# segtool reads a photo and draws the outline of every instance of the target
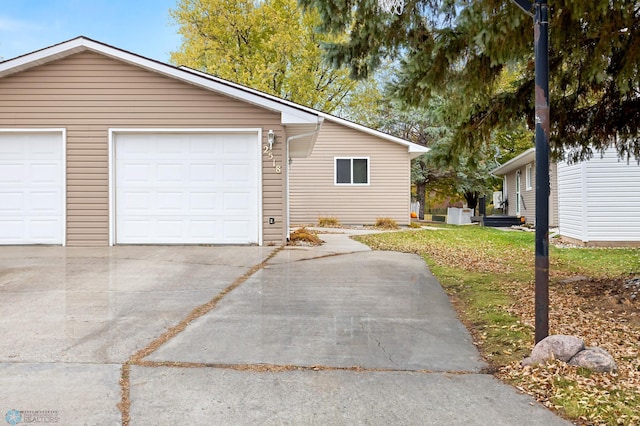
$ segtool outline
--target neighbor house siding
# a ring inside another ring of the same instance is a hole
[[[508,215],[516,215],[516,174],[517,170],[514,170],[506,175],[507,183],[507,193],[505,194],[505,198],[507,202],[505,214]]]
[[[574,164],[563,162],[558,165],[558,181],[560,234],[579,243],[597,246],[636,245],[640,243],[640,179],[640,166],[635,162],[619,161],[614,148],[609,148],[601,159],[598,153],[590,160]]]
[[[585,193],[585,188],[583,188],[584,176],[586,169],[586,163],[581,163],[569,165],[562,161],[558,166],[558,198],[559,224],[560,234],[564,236],[582,241],[585,233],[584,225],[586,225],[586,212],[583,207],[587,206],[584,198]]]
[[[527,223],[535,224],[536,218],[536,187],[537,183],[536,168],[536,162],[529,163],[531,167],[531,189],[526,189],[526,172],[527,164],[522,168],[521,189],[521,193],[524,201],[522,205],[521,215],[525,217]],[[549,165],[549,182],[550,186],[549,195],[549,221],[548,223],[550,227],[558,227],[558,206],[557,179],[557,163],[551,162]],[[515,174],[513,184],[515,185]]]
[[[598,155],[587,163],[587,175],[588,207],[587,218],[589,226],[588,233],[589,241],[640,241],[640,166],[634,161],[619,160],[615,149],[608,149],[602,159]]]
[[[268,129],[273,129],[279,141],[283,141],[286,136],[278,114],[136,66],[95,53],[83,52],[0,79],[0,128],[58,127],[67,129],[67,246],[107,245],[109,241],[108,228],[108,128],[263,128],[263,140]],[[263,155],[263,240],[265,244],[282,242],[285,235],[284,179],[285,173],[277,174],[271,160]],[[284,166],[282,144],[275,144],[273,150],[276,160]],[[268,225],[268,217],[276,218],[276,225]]]
[[[343,224],[374,224],[377,218],[386,217],[391,218],[399,224],[407,224],[410,220],[410,159],[407,147],[360,132],[330,121],[325,120],[312,154],[309,158],[294,159],[290,169],[290,211],[292,224],[316,224],[319,217],[335,217]],[[334,162],[336,157],[348,157],[369,158],[369,184],[364,186],[354,185],[335,185],[334,176]]]
[[[552,227],[558,227],[559,225],[558,193],[558,167],[556,162],[552,162],[550,165],[550,195],[549,206],[550,212],[549,225]]]
[[[521,169],[521,213],[520,211],[521,216],[525,217],[527,223],[531,223],[535,224],[536,212],[536,202],[535,198],[536,190],[535,192],[536,185],[535,162],[529,163],[531,167],[531,188],[527,190],[526,181],[527,165],[524,165]]]
[[[520,188],[521,196],[521,208],[520,215],[526,218],[526,223],[535,224],[536,216],[536,186],[537,182],[535,170],[536,166],[535,162],[529,163],[531,167],[531,189],[527,189],[526,182],[526,176],[527,164],[523,165],[507,174],[507,198],[509,201],[507,215],[516,215],[516,174],[519,169],[521,172]],[[549,171],[550,187],[549,210],[549,226],[554,227],[559,225],[558,211],[557,176],[557,163],[550,163]]]

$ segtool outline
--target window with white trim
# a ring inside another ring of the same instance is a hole
[[[351,158],[335,158],[335,166],[334,181],[336,185],[369,185],[369,158],[349,157]]]
[[[526,190],[528,191],[532,190],[532,164],[527,164],[526,169],[525,178],[526,186]]]

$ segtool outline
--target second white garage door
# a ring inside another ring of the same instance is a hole
[[[64,137],[62,131],[35,131],[30,131],[0,133],[0,244],[64,244],[64,189],[65,185],[64,164]]]
[[[115,135],[115,244],[251,244],[259,242],[260,192],[259,188],[260,156],[260,147],[257,133],[231,133],[173,134],[124,133]]]

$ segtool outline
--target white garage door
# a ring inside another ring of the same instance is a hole
[[[259,190],[259,141],[256,133],[210,134],[161,134],[132,133],[115,135],[115,184],[116,244],[200,244],[204,243],[221,244],[250,244],[259,242],[260,195]]]
[[[64,180],[63,137],[61,132],[24,133],[0,133],[0,244],[64,244]]]

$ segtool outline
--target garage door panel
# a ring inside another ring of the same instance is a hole
[[[0,156],[6,160],[21,160],[25,158],[25,145],[24,140],[17,135],[12,135],[11,142],[9,144],[9,137],[0,135],[4,142],[0,144]]]
[[[126,218],[120,218],[118,225],[118,232],[124,234],[129,238],[133,240],[139,240],[139,242],[151,235],[152,229],[152,224],[149,220],[145,220]]]
[[[234,192],[226,192],[224,195],[224,209],[234,214],[246,213],[250,206],[251,197],[249,193],[243,192],[244,193]]]
[[[203,242],[211,241],[217,237],[219,237],[219,225],[218,221],[213,220],[209,219],[202,219],[198,220],[194,220],[190,222],[190,235],[196,238],[201,238]]]
[[[61,195],[59,191],[35,191],[30,193],[29,202],[29,212],[34,215],[41,214],[50,214],[57,215],[61,213],[59,202]]]
[[[183,149],[184,143],[186,142],[184,138],[174,135],[167,135],[164,137],[158,137],[156,141],[156,152],[159,158],[182,158],[186,155]]]
[[[174,214],[181,213],[185,208],[187,198],[187,194],[180,192],[171,192],[159,190],[158,189],[155,205],[159,213],[168,212]],[[154,205],[151,202],[150,205]]]
[[[211,184],[217,181],[216,180],[217,172],[218,168],[214,165],[205,163],[201,164],[190,164],[190,178],[191,182],[195,184],[199,183],[204,184]]]
[[[245,185],[250,181],[253,176],[247,165],[241,164],[228,164],[224,166],[224,174],[223,179],[225,184],[231,184],[235,183],[241,185]]]
[[[224,233],[225,239],[229,240],[233,242],[239,242],[244,238],[246,238],[246,229],[249,225],[249,220],[243,220],[236,219],[232,220],[224,220]]]
[[[33,184],[59,184],[60,180],[60,168],[59,164],[53,163],[32,163],[30,169],[30,182]]]
[[[204,135],[200,138],[196,137],[189,141],[190,145],[190,152],[198,156],[207,156],[204,158],[213,158],[220,154],[220,148],[218,143],[212,143],[212,140],[220,139],[214,135]]]
[[[156,231],[159,236],[166,241],[178,240],[185,235],[185,227],[186,223],[185,219],[179,218],[173,219],[166,219],[154,220],[157,231]]]
[[[245,133],[236,135],[210,134],[116,135],[116,243],[258,243],[259,218],[258,189],[260,148],[257,135]],[[136,144],[135,150],[129,149],[125,146],[139,139],[144,140],[145,144]],[[150,151],[141,153],[142,146]],[[229,231],[226,226],[232,226],[233,230]]]
[[[183,163],[174,163],[162,164],[163,163],[156,165],[156,182],[161,184],[170,183],[177,183],[182,185],[186,178],[185,173],[185,167]]]
[[[22,132],[20,133],[0,133],[0,218],[0,244],[64,244],[64,179],[63,138],[61,132]]]
[[[215,192],[195,192],[190,194],[190,201],[189,205],[191,210],[200,214],[206,213],[215,214],[217,210],[219,210],[218,194]]]
[[[2,199],[2,203],[0,203],[0,212],[7,214],[11,213],[14,214],[19,214],[23,212],[25,207],[25,196],[24,192],[12,192],[2,191],[0,194],[0,199]]]
[[[135,162],[123,162],[120,167],[122,174],[127,177],[120,182],[121,186],[126,186],[128,182],[135,183],[141,183],[148,182],[151,175],[151,167],[147,164],[143,164]]]
[[[134,213],[137,209],[141,213],[145,213],[151,203],[151,197],[149,193],[145,191],[133,191],[129,190],[121,189],[120,195],[118,199],[119,207],[123,209]]]
[[[244,143],[238,143],[232,142],[234,143],[225,143],[223,151],[223,155],[229,158],[236,158],[250,154],[250,149],[248,145]]]
[[[7,185],[24,184],[26,180],[27,176],[26,169],[24,164],[13,164],[4,162],[6,163],[0,165],[0,185]]]
[[[55,219],[31,219],[28,223],[29,228],[32,239],[38,241],[47,241],[54,242],[57,236],[57,232],[54,231],[60,226],[60,221]]]
[[[60,239],[60,229],[62,225],[62,220],[58,219],[42,219],[24,218],[19,220],[4,220],[0,221],[0,244],[61,244]]]
[[[16,241],[23,240],[26,238],[25,225],[25,221],[16,219],[14,220],[8,219],[0,221],[0,234],[2,237],[2,242],[9,244]]]

